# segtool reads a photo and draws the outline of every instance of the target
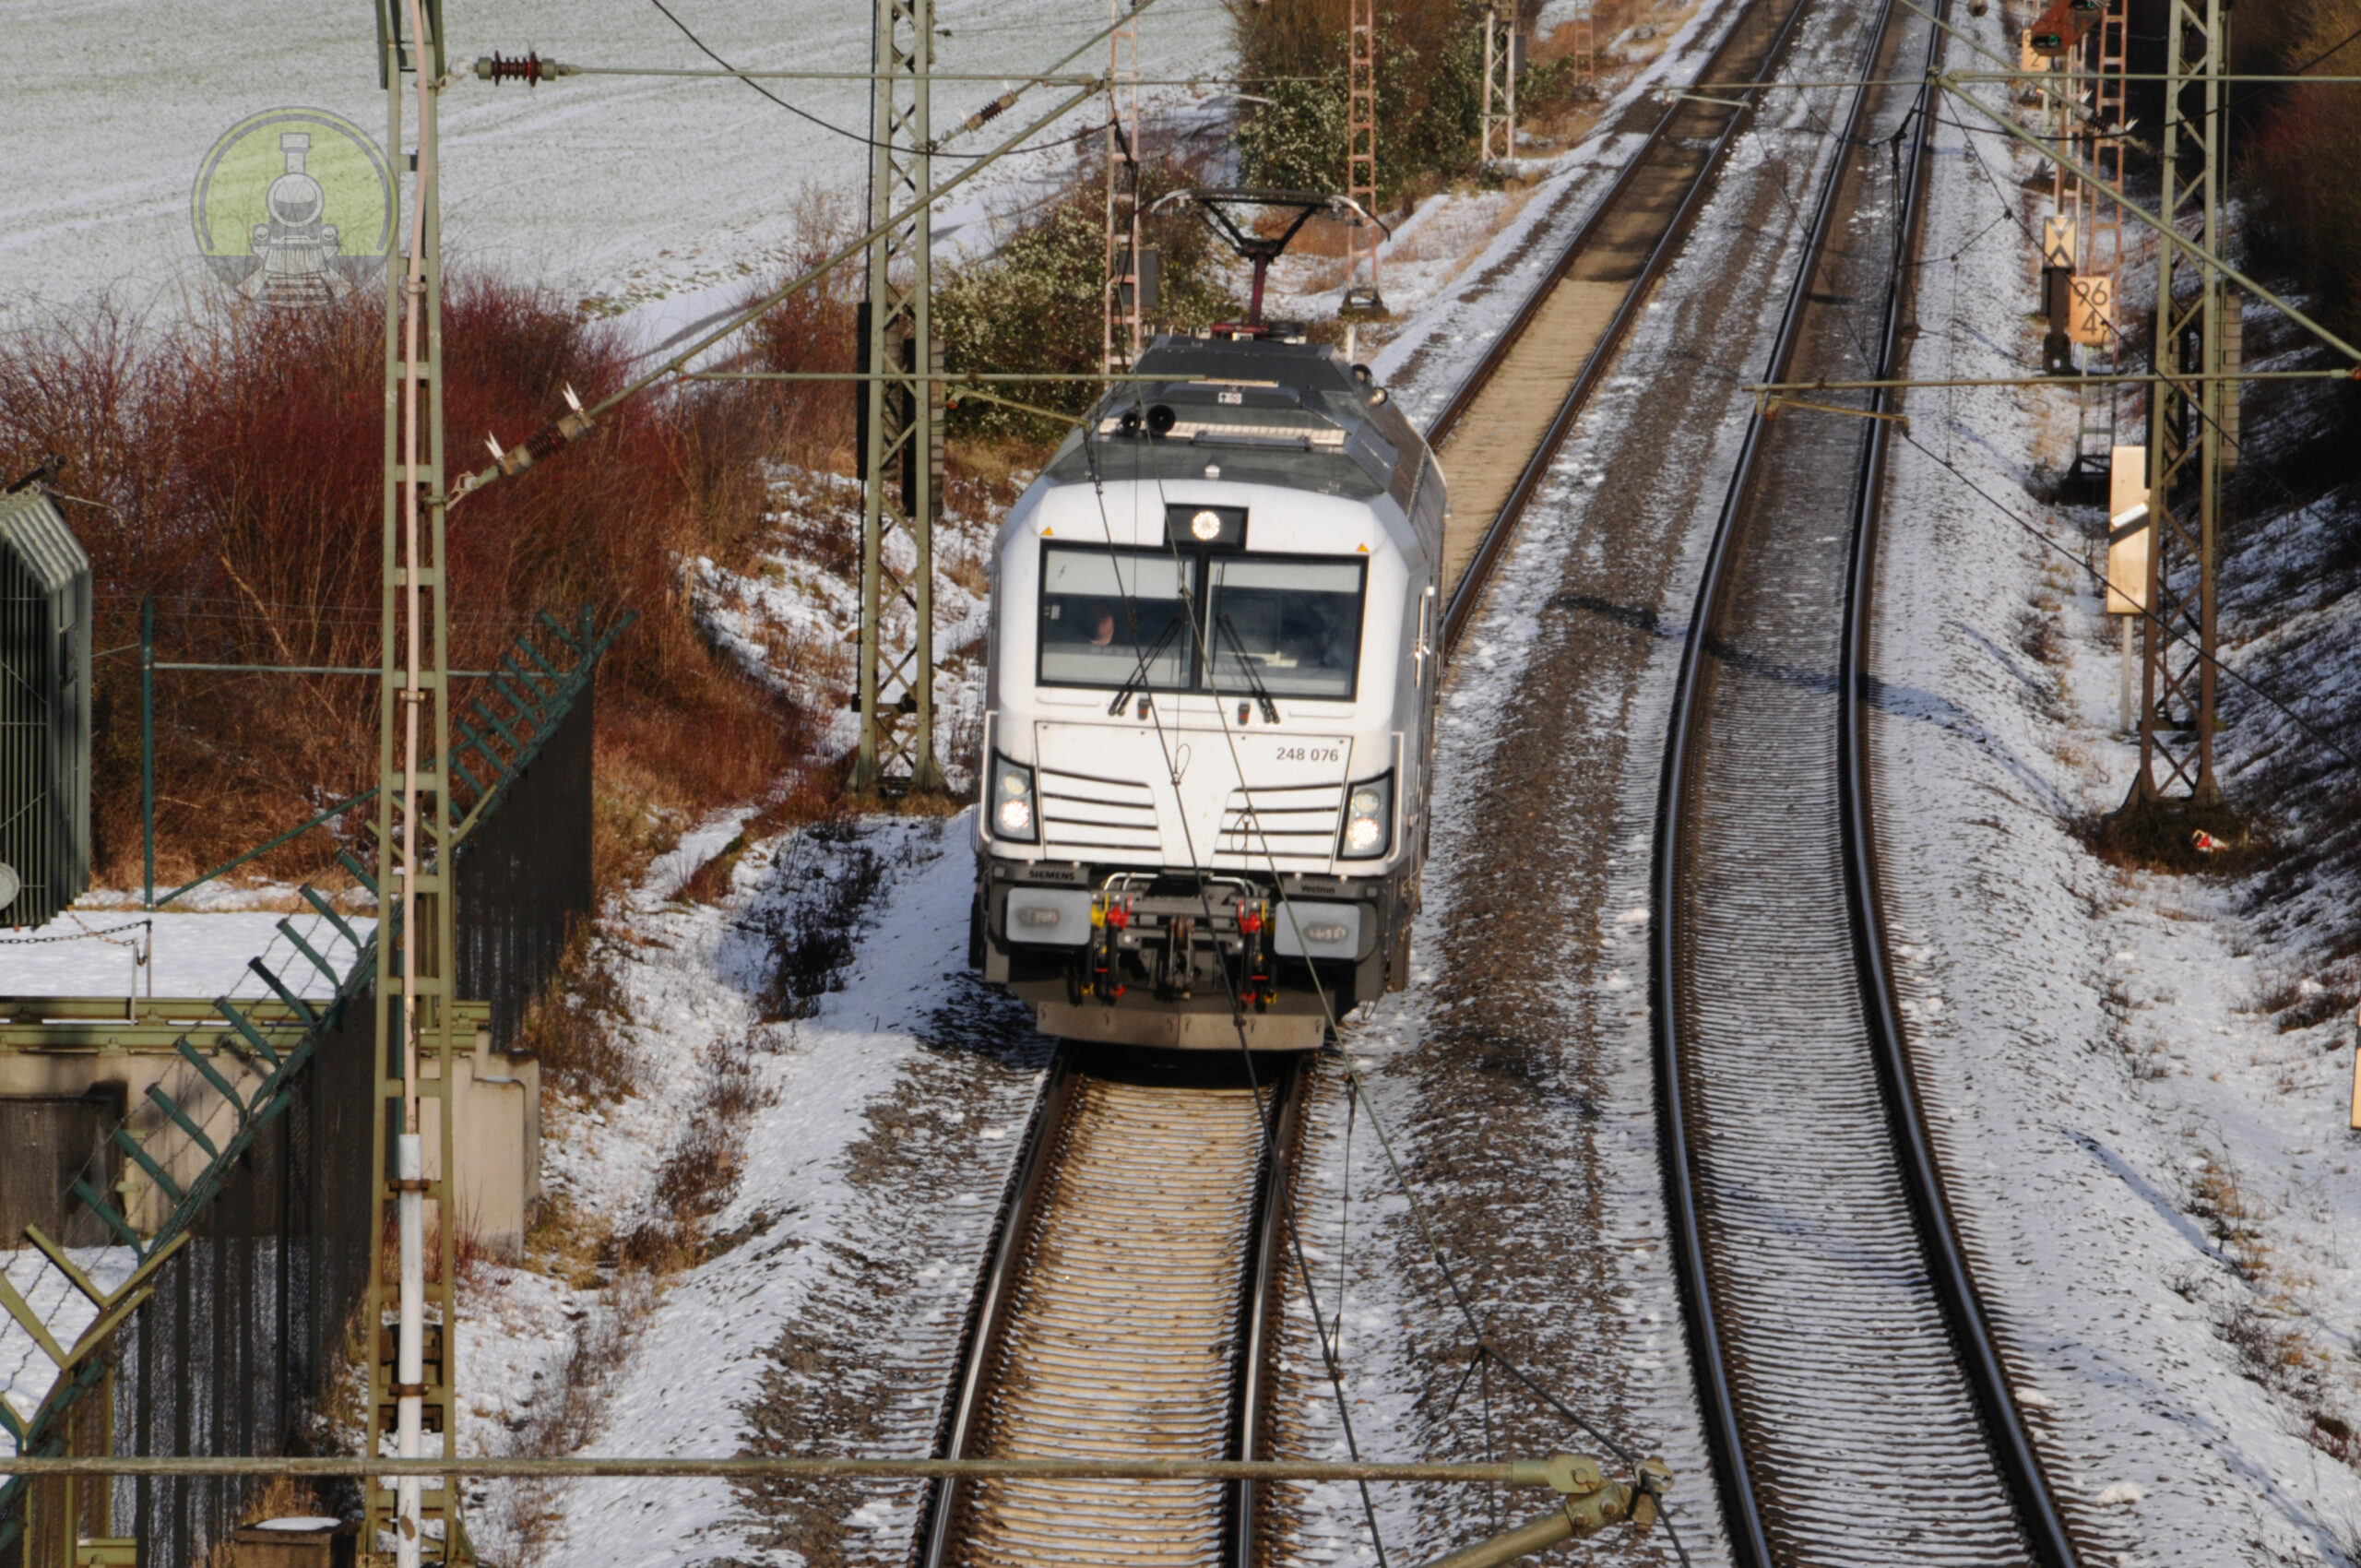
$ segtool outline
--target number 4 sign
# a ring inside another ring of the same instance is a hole
[[[2074,343],[2090,347],[2109,347],[2116,335],[2115,280],[2108,274],[2075,275],[2071,280],[2072,307],[2070,314],[2069,335]]]

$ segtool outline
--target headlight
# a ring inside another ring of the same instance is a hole
[[[1338,851],[1341,859],[1366,859],[1382,856],[1391,847],[1393,778],[1390,773],[1377,778],[1354,784],[1348,789]]]
[[[1028,843],[1038,841],[1032,767],[994,755],[987,807],[991,830],[998,837]]]

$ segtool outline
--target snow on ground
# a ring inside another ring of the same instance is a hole
[[[654,1178],[682,1141],[710,1134],[687,1118],[705,1063],[718,1043],[746,1041],[757,1076],[758,1104],[744,1133],[741,1181],[711,1224],[706,1260],[665,1282],[653,1302],[518,1268],[489,1268],[468,1294],[459,1382],[469,1412],[459,1440],[464,1452],[503,1452],[564,1377],[584,1322],[609,1360],[589,1369],[604,1383],[602,1409],[584,1454],[730,1456],[759,1439],[763,1406],[792,1356],[782,1332],[866,1245],[894,1253],[918,1241],[909,1287],[886,1305],[907,1315],[906,1331],[946,1344],[958,1333],[973,1267],[1032,1103],[1040,1056],[1002,1062],[936,1041],[935,1018],[967,984],[959,971],[967,897],[967,820],[859,819],[802,828],[745,849],[727,895],[711,907],[672,900],[679,879],[739,833],[741,814],[708,823],[603,923],[630,1021],[623,1030],[640,1074],[636,1092],[614,1105],[558,1104],[545,1130],[548,1178],[554,1201],[603,1218],[620,1237],[661,1214]],[[746,1553],[777,1519],[742,1511],[726,1484],[596,1482],[540,1503],[559,1511],[553,1546],[567,1562],[627,1568]],[[863,1239],[881,1220],[862,1167],[878,1144],[923,1135],[922,1126],[879,1114],[932,1047],[967,1052],[991,1090],[967,1109],[979,1156],[920,1214]],[[808,998],[805,1016],[780,1017],[764,1000],[777,965],[848,877],[879,877],[870,901],[851,913],[836,989]],[[902,1446],[915,1453],[931,1442],[941,1387],[916,1381],[880,1396],[914,1405]],[[908,1536],[908,1497],[872,1498],[862,1521],[891,1539]],[[494,1497],[477,1510],[497,1554],[507,1509]],[[625,1333],[602,1333],[599,1316],[631,1313]],[[857,1382],[859,1368],[828,1368],[827,1382]],[[946,1226],[941,1256],[927,1231]]]
[[[190,225],[190,194],[200,162],[217,137],[250,113],[291,104],[326,108],[381,135],[386,118],[366,7],[224,8],[193,0],[0,0],[0,29],[19,89],[8,113],[10,157],[0,164],[0,294],[15,307],[70,304],[104,287],[134,307],[176,309],[205,287]],[[815,192],[862,190],[869,153],[859,140],[821,131],[735,81],[588,77],[497,89],[469,77],[446,94],[443,117],[444,230],[453,264],[543,282],[569,296],[628,303],[725,287],[774,268]],[[1051,65],[1107,25],[1106,8],[1047,0],[938,0],[937,72],[979,77],[935,86],[935,128],[945,133],[1022,75]],[[538,52],[568,63],[604,67],[714,68],[655,5],[623,4],[591,12],[553,0],[514,0],[497,8],[454,7],[450,56]],[[805,0],[787,11],[764,0],[676,0],[668,7],[718,53],[742,68],[866,73],[873,7],[865,0]],[[1218,0],[1158,0],[1139,20],[1142,73],[1165,79],[1208,76],[1226,59],[1229,18]],[[776,95],[837,127],[867,134],[865,81],[769,81]],[[953,244],[1029,172],[996,170],[951,199],[937,233]],[[952,151],[984,151],[1060,101],[1038,88],[986,130],[947,142]],[[1038,139],[1046,142],[1101,120],[1104,109],[1088,103]],[[1107,65],[1104,45],[1085,51],[1072,69],[1096,73]],[[1179,85],[1160,91],[1178,103],[1198,96]],[[960,166],[946,156],[939,181]]]
[[[267,912],[141,913],[93,898],[41,927],[0,932],[0,995],[101,996],[132,994],[196,998],[264,996],[273,992],[248,963],[258,956],[289,988],[306,997],[329,995],[336,986],[279,928],[282,919],[342,976],[359,955],[328,920],[309,910],[288,915]],[[347,915],[344,923],[365,944],[375,922],[368,917]],[[152,951],[152,967],[140,963]]]
[[[702,557],[695,563],[697,611],[702,627],[744,668],[825,721],[815,744],[822,754],[844,754],[859,742],[859,717],[848,699],[857,695],[862,488],[849,477],[783,469],[774,480],[769,526],[746,572],[736,572]],[[988,628],[989,560],[1000,509],[976,510],[975,487],[960,485],[966,500],[948,505],[933,531],[935,700],[939,751],[953,767],[980,740],[984,638]],[[910,647],[918,622],[912,601],[890,593],[882,604],[881,636],[890,660]],[[882,551],[888,568],[907,576],[915,569],[915,541],[898,528],[887,535]],[[955,790],[972,786],[965,775],[952,779]],[[1030,474],[1015,475],[1020,489]]]
[[[2107,1560],[2126,1564],[2353,1562],[2361,1544],[2361,1477],[2342,1458],[2361,1398],[2355,1264],[2346,1242],[2361,1215],[2345,1100],[2350,1031],[2343,1019],[2283,1032],[2257,1003],[2295,957],[2260,939],[2223,882],[2118,872],[2091,856],[2074,830],[2122,801],[2137,750],[2117,731],[2118,640],[2082,565],[2098,514],[2045,508],[2027,486],[2070,458],[2075,415],[2066,394],[1993,390],[1916,394],[1912,444],[1896,451],[1880,595],[1879,795],[1887,896],[1919,1070],[1983,1292],[2009,1343],[2023,1402],[2060,1497]],[[2035,171],[2006,144],[1942,128],[1912,373],[1923,376],[2021,374],[2038,362],[2032,249],[2004,209],[2033,216],[2018,183]],[[2040,537],[1965,489],[1963,479],[1988,492]]]

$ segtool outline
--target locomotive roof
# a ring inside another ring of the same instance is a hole
[[[1223,479],[1369,499],[1390,492],[1406,513],[1418,483],[1425,444],[1390,399],[1359,380],[1341,352],[1318,345],[1168,337],[1156,339],[1138,360],[1133,374],[1171,379],[1118,383],[1096,404],[1043,471],[1053,484],[1107,480],[1192,478],[1215,466]]]

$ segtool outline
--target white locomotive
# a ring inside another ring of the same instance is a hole
[[[1012,511],[996,540],[970,964],[1035,1006],[1043,1033],[1075,1039],[1178,1048],[1296,1050],[1318,1047],[1327,1016],[1403,985],[1426,833],[1439,627],[1445,482],[1426,444],[1361,366],[1257,324],[1255,336],[1157,339],[1134,369],[1153,380],[1121,383],[1089,412]]]

